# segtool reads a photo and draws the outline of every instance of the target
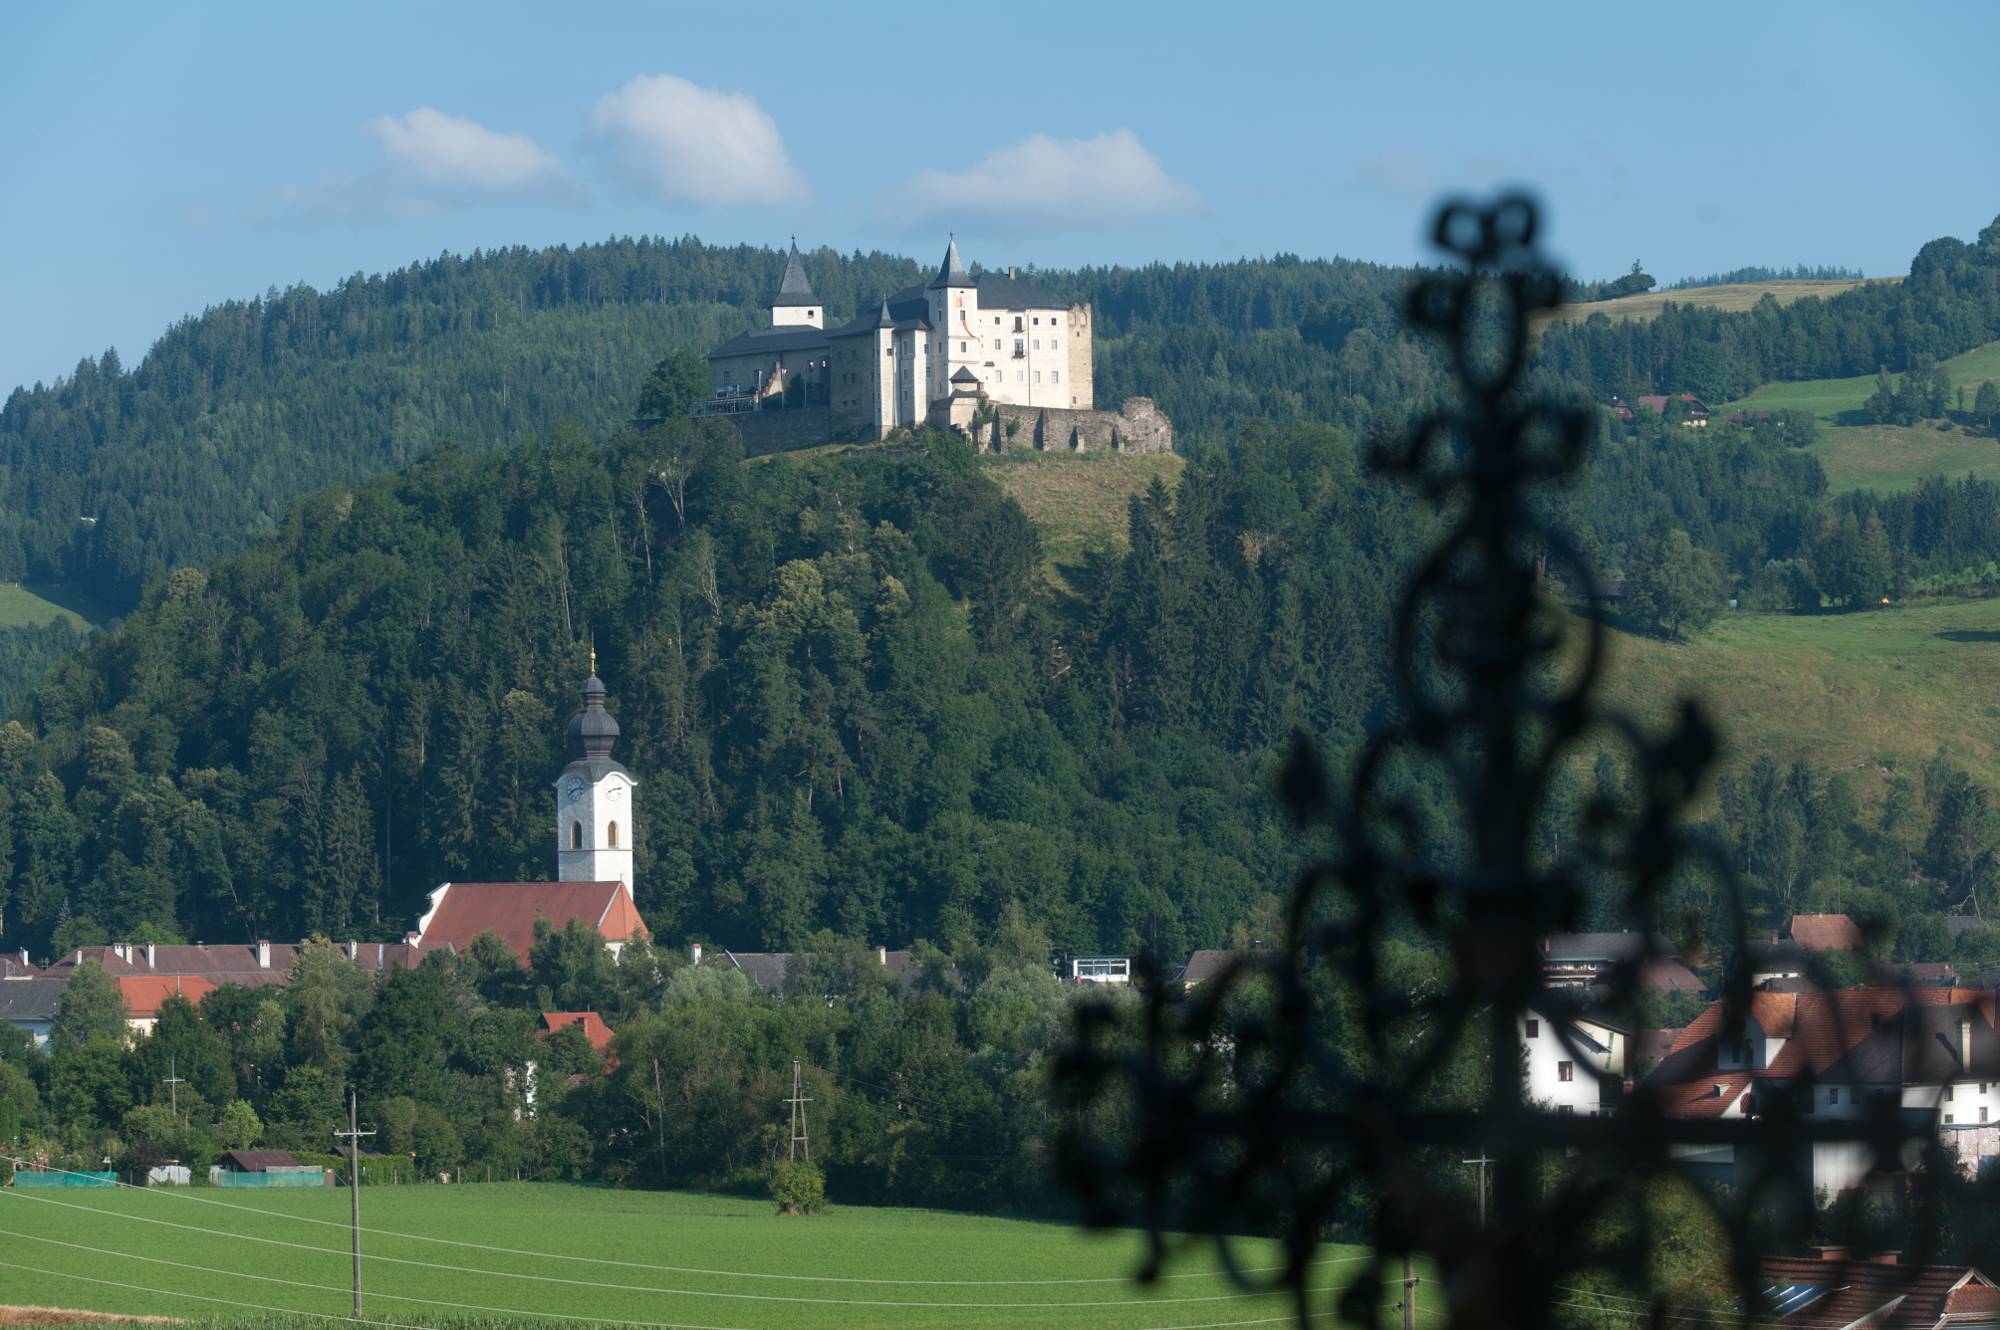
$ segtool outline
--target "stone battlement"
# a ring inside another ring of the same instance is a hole
[[[1172,452],[1172,423],[1149,397],[1128,397],[1118,411],[1030,406],[1000,402],[985,402],[987,416],[975,423],[982,401],[963,395],[933,405],[933,423],[966,436],[982,451],[998,452],[1029,448],[1037,451],[1163,453]]]

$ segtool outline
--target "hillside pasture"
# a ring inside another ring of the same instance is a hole
[[[1565,305],[1552,312],[1537,316],[1537,322],[1581,321],[1599,313],[1615,321],[1634,319],[1644,321],[1656,318],[1668,303],[1730,311],[1750,310],[1768,293],[1782,305],[1807,297],[1828,298],[1873,281],[1898,281],[1902,278],[1871,278],[1851,280],[1799,280],[1719,285],[1678,290],[1655,290],[1614,300]]]
[[[1986,477],[2000,476],[2000,440],[1960,423],[1923,422],[1913,426],[1876,425],[1868,419],[1864,405],[1875,390],[1875,375],[1765,385],[1743,399],[1715,408],[1722,416],[1738,410],[1810,410],[1819,423],[1819,436],[1813,447],[1835,492],[1857,489],[1893,491],[1913,488],[1924,476],[1977,474]],[[1944,362],[1954,387],[1966,385],[1968,401],[1983,380],[2000,381],[2000,342],[1992,342]]]
[[[1862,798],[1877,798],[1890,764],[1910,775],[1942,746],[1988,787],[2000,783],[2000,600],[1935,603],[1828,615],[1726,614],[1693,641],[1677,644],[1614,630],[1611,637],[1605,697],[1657,727],[1667,724],[1680,697],[1699,697],[1724,734],[1723,764],[1732,766],[1766,752],[1783,764],[1803,755],[1823,768],[1853,772]]]
[[[1020,506],[1036,527],[1042,543],[1047,570],[1054,581],[1066,582],[1065,569],[1076,567],[1093,547],[1121,551],[1127,547],[1129,499],[1145,491],[1156,477],[1171,489],[1177,483],[1184,461],[1176,454],[1096,453],[1048,453],[1019,449],[986,456],[990,475]]]
[[[780,1218],[767,1201],[691,1194],[632,1192],[525,1183],[363,1189],[365,1316],[416,1325],[555,1326],[568,1322],[718,1330],[935,1330],[1026,1325],[1121,1330],[1282,1323],[1287,1300],[1234,1288],[1209,1249],[1197,1248],[1148,1289],[1129,1280],[1142,1250],[1137,1235],[1092,1235],[1061,1225],[911,1210],[835,1207],[817,1217]],[[0,1304],[242,1321],[271,1312],[345,1321],[351,1304],[346,1191],[333,1189],[260,1193],[201,1189],[20,1191],[0,1189]],[[1320,1259],[1329,1291],[1365,1267],[1360,1250],[1329,1247]],[[1245,1264],[1270,1265],[1280,1259],[1273,1244],[1248,1243]]]
[[[22,627],[38,627],[60,619],[67,619],[78,629],[87,631],[94,622],[77,608],[61,604],[21,583],[0,583],[0,629]]]

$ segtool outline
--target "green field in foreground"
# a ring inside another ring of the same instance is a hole
[[[1665,724],[1680,696],[1700,696],[1725,734],[1724,764],[1742,763],[1763,752],[1786,764],[1801,754],[1822,768],[1853,771],[1861,797],[1872,800],[1880,791],[1886,761],[1911,774],[1942,745],[1988,786],[2000,784],[2000,599],[1912,606],[1834,615],[1725,614],[1692,642],[1676,644],[1615,631],[1611,636],[1606,697],[1656,725]]]
[[[1209,1249],[1200,1249],[1149,1290],[1128,1280],[1141,1248],[1133,1234],[1093,1235],[1062,1225],[913,1210],[836,1207],[810,1218],[780,1218],[768,1202],[685,1193],[630,1192],[545,1184],[363,1189],[365,1315],[434,1326],[447,1321],[555,1325],[567,1320],[744,1330],[1037,1326],[1129,1330],[1276,1323],[1288,1314],[1282,1297],[1242,1294],[1228,1283]],[[0,1304],[209,1319],[230,1317],[230,1307],[172,1295],[194,1293],[240,1305],[345,1319],[349,1309],[348,1193],[333,1189],[259,1193],[205,1189],[20,1191],[0,1188]],[[1329,1289],[1362,1268],[1357,1248],[1327,1248],[1322,1259]],[[1242,1254],[1247,1265],[1273,1264],[1276,1247],[1257,1242]],[[409,1235],[452,1239],[463,1247],[420,1241]]]
[[[2000,440],[1955,424],[1941,429],[1936,421],[1908,427],[1874,425],[1865,421],[1864,406],[1876,387],[1874,374],[1844,378],[1764,385],[1746,398],[1717,408],[1722,415],[1740,409],[1801,409],[1813,411],[1821,427],[1813,449],[1825,468],[1834,492],[1862,488],[1890,491],[1913,489],[1922,477],[1938,474],[2000,476]],[[2000,342],[1991,343],[1944,362],[1954,386],[1966,385],[1968,403],[1980,382],[2000,379]]]

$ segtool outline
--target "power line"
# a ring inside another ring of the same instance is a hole
[[[376,1235],[385,1237],[543,1260],[556,1260],[666,1273],[793,1282],[920,1287],[951,1287],[1068,1286],[1131,1282],[1129,1275],[1043,1279],[949,1280],[810,1275],[673,1266],[507,1247],[376,1228]],[[163,1197],[247,1213],[265,1221],[275,1218],[328,1227],[349,1228],[347,1224],[195,1196],[170,1189],[137,1187],[120,1181],[116,1186]],[[1308,1269],[1374,1261],[1373,1253],[1308,1262]],[[1160,1275],[1160,1279],[1228,1278],[1228,1270],[1180,1272]],[[1282,1272],[1289,1266],[1248,1267],[1238,1272],[1247,1275]],[[19,1166],[35,1167],[34,1162],[19,1157],[0,1155]],[[80,1177],[97,1176],[48,1167],[45,1171]],[[100,1214],[115,1214],[87,1206],[77,1206]],[[238,1237],[248,1236],[211,1230],[197,1230]],[[375,1256],[368,1259],[389,1260],[394,1258]],[[4,1194],[25,1195],[18,1192],[0,1191]]]
[[[371,1256],[367,1259],[431,1270],[621,1292],[638,1292],[658,1295],[817,1305],[946,1309],[1013,1310],[1028,1308],[1103,1308],[1215,1302],[1277,1296],[1270,1291],[1246,1291],[1224,1294],[1086,1301],[1021,1301],[996,1303],[829,1298],[608,1284],[517,1272],[464,1267],[390,1257]],[[339,1254],[334,1250],[245,1235],[192,1228],[210,1236],[234,1238],[302,1249],[329,1255]],[[37,1197],[21,1198],[102,1214],[112,1213]],[[52,1238],[24,1235],[39,1240],[96,1252],[101,1250]],[[156,1259],[133,1253],[122,1253],[140,1261]],[[165,1221],[141,1220],[186,1229],[193,1226],[169,1224]],[[377,1297],[394,1297],[380,1292]]]
[[[364,1136],[371,1137],[376,1134],[372,1129],[366,1132],[358,1131],[356,1091],[350,1088],[350,1128],[344,1132],[337,1130],[333,1133],[337,1139],[346,1138],[350,1148],[350,1167],[349,1190],[350,1194],[353,1273],[353,1301],[352,1318],[358,1320],[362,1318],[362,1261],[359,1207],[359,1192],[361,1184],[361,1174],[359,1162],[359,1140]]]
[[[330,1314],[284,1308],[133,1284],[63,1271],[53,1271],[0,1260],[0,1267],[57,1279],[88,1283],[142,1293],[152,1296],[167,1296],[283,1316],[295,1316],[352,1323],[351,1319]],[[1291,1315],[1274,1317],[1170,1326],[1146,1327],[1142,1330],[1231,1330],[1235,1327],[1275,1324],[1292,1321]],[[743,1330],[738,1327],[723,1327],[685,1323],[649,1323],[661,1330]],[[438,1328],[407,1323],[363,1319],[362,1324],[397,1330],[434,1330]],[[1308,1320],[1324,1319],[1337,1314],[1333,1312],[1310,1312],[1305,1314]],[[1424,1315],[1441,1314],[1425,1308]]]
[[[812,1101],[801,1093],[801,1059],[794,1058],[793,1063],[793,1077],[792,1096],[786,1101],[791,1107],[791,1134],[789,1148],[789,1160],[797,1163],[802,1148],[806,1162],[810,1163],[809,1137],[806,1126],[805,1105]]]

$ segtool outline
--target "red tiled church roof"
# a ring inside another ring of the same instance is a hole
[[[450,945],[464,952],[482,932],[493,932],[504,941],[520,963],[525,965],[534,940],[534,924],[541,917],[558,931],[574,919],[594,928],[609,942],[623,943],[635,932],[650,937],[626,887],[619,881],[599,882],[485,883],[447,883],[438,889],[433,909],[421,924],[421,933],[412,939],[427,947]]]

